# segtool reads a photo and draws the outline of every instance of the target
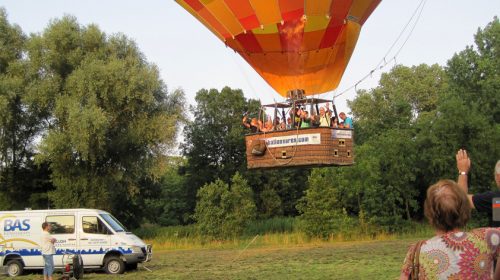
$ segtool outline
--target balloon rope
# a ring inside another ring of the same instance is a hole
[[[250,92],[256,100],[260,100],[260,98],[258,97],[255,89],[250,82],[248,78],[248,74],[247,76],[243,69],[243,68],[236,59],[235,56],[232,56],[233,60],[234,64],[235,62],[236,67],[240,72],[244,78],[246,82],[250,88]]]
[[[412,15],[398,36],[384,56],[374,68],[367,74],[353,85],[338,94],[334,95],[334,97],[338,97],[349,91],[354,88],[355,88],[357,92],[357,86],[369,77],[371,77],[373,73],[383,68],[393,61],[397,61],[395,60],[411,36],[415,28],[418,23],[421,16],[427,0],[421,0],[419,4],[414,11]],[[390,60],[387,60],[387,57],[394,47],[400,40],[402,36],[415,16],[418,15],[414,22],[412,27],[405,40],[396,52],[394,56],[392,56]]]

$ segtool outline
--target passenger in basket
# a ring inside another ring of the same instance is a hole
[[[494,270],[494,264],[499,254],[500,246],[500,228],[481,228],[465,231],[466,225],[471,216],[471,207],[466,193],[453,180],[441,180],[427,189],[427,195],[424,205],[424,214],[435,231],[435,236],[410,247],[405,259],[399,279],[408,279],[413,272],[414,279],[500,279],[500,264]]]
[[[260,121],[259,122],[256,118],[252,118],[250,122],[248,122],[248,118],[247,114],[245,114],[242,120],[242,123],[245,127],[250,129],[251,131],[251,133],[255,133],[259,132],[261,126]]]
[[[274,128],[273,123],[271,119],[272,118],[268,118],[264,125],[260,130],[263,132],[269,132],[274,131]]]
[[[312,127],[316,128],[320,126],[320,116],[315,114],[316,113],[312,113],[311,117],[309,118],[311,119],[310,123],[311,127]]]
[[[346,116],[347,115],[343,112],[342,111],[339,115],[340,119],[344,120],[343,121],[342,124],[339,125],[340,128],[348,128],[353,129],[353,123],[351,118]]]
[[[274,119],[274,126],[275,126],[277,130],[279,130],[280,124],[280,119],[281,118],[277,117]]]
[[[330,127],[331,125],[330,115],[327,113],[325,108],[323,107],[321,107],[320,110],[320,116],[319,114],[320,122],[320,127]]]
[[[292,118],[290,117],[289,117],[287,119],[286,129],[291,129],[295,128],[293,126]]]
[[[293,121],[293,117],[295,119],[295,123],[293,128],[298,128],[300,125],[300,121],[301,121],[300,117],[301,109],[297,108],[294,108],[296,109],[290,111],[290,116],[292,119]]]
[[[42,236],[41,249],[44,262],[44,268],[43,270],[44,280],[53,280],[52,274],[53,276],[54,266],[53,255],[56,253],[54,244],[56,239],[52,237],[50,233],[51,227],[50,223],[44,222],[42,225],[42,231],[43,229]]]
[[[300,128],[307,128],[311,127],[311,119],[307,110],[301,110],[303,109],[299,110],[300,114],[300,118],[301,120],[300,124]]]
[[[337,117],[332,117],[331,120],[331,127],[336,128],[340,127],[339,126],[338,119]]]
[[[278,130],[286,130],[287,128],[287,123],[286,125],[285,121],[281,121],[279,125]]]
[[[326,106],[326,110],[325,110],[327,115],[330,116],[330,126],[334,128],[337,128],[338,126],[338,119],[336,115],[334,117],[334,114],[332,110],[330,108],[329,103],[326,103],[325,108]],[[333,103],[332,102],[332,107],[334,107]]]

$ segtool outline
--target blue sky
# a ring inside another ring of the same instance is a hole
[[[135,40],[147,59],[159,67],[163,79],[170,89],[183,88],[189,102],[193,103],[196,92],[202,88],[221,88],[226,85],[235,88],[242,88],[247,98],[260,98],[265,104],[283,99],[276,93],[236,54],[219,40],[173,0],[149,0],[145,1],[119,0],[0,0],[0,6],[7,10],[9,22],[19,24],[26,34],[42,32],[50,20],[67,14],[76,16],[79,22],[84,25],[95,23],[105,32],[109,34],[120,32]],[[405,46],[397,57],[397,63],[409,66],[424,63],[445,65],[447,60],[467,46],[473,44],[473,35],[479,27],[483,27],[500,13],[500,1],[490,0],[427,0],[419,22]],[[353,55],[337,92],[341,92],[352,85],[372,70],[383,57],[399,34],[421,0],[383,0],[379,6],[365,24]],[[351,90],[335,100],[339,109],[349,111],[345,103],[347,99],[352,100],[355,96],[355,90]],[[381,71],[377,71],[373,76],[360,84],[357,88],[370,88],[377,85]],[[334,92],[321,97],[331,98]],[[381,70],[390,70],[390,65]]]

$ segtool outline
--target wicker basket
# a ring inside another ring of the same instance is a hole
[[[246,146],[247,165],[248,169],[269,168],[292,167],[341,166],[350,165],[354,164],[353,142],[354,134],[352,129],[340,129],[325,127],[311,128],[277,131],[266,133],[249,134],[245,136]],[[251,152],[255,149],[256,143],[261,143],[265,140],[266,146],[265,152],[261,155],[256,154]]]

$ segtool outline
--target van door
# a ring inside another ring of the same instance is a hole
[[[62,258],[64,253],[75,253],[77,249],[77,243],[75,225],[75,215],[57,214],[52,215],[46,215],[46,222],[51,223],[51,234],[56,240],[55,245],[56,251],[56,255],[54,255],[54,265],[57,267],[63,267]]]
[[[102,266],[105,253],[110,248],[112,232],[108,228],[103,222],[97,214],[81,214],[80,221],[79,244],[79,248],[81,251],[84,266]]]

